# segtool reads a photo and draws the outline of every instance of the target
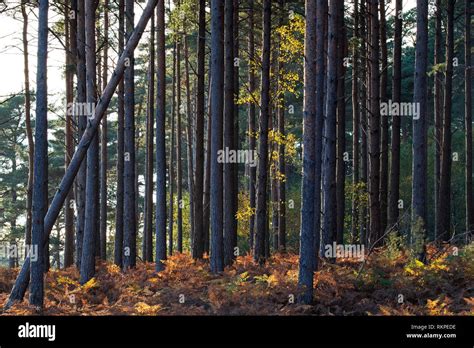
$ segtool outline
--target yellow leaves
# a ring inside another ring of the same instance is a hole
[[[93,278],[92,278],[82,286],[82,290],[87,291],[93,288],[94,288],[98,287],[98,283],[95,277]]]
[[[435,300],[428,299],[426,305],[427,310],[428,308],[428,313],[431,315],[445,315],[450,313],[447,309],[447,307],[448,303],[443,302],[439,299],[435,299]],[[446,302],[450,302],[451,301],[447,298],[446,297]]]
[[[236,214],[236,219],[239,221],[249,221],[252,216],[255,215],[256,209],[251,207],[249,203],[248,205],[240,206]]]
[[[143,302],[139,302],[135,304],[135,309],[139,315],[155,315],[163,308],[159,305],[148,305],[147,303]]]
[[[76,281],[66,276],[58,276],[57,280],[58,286],[59,284],[64,285],[72,285],[78,287],[81,285]]]
[[[114,274],[120,273],[121,271],[120,267],[114,264],[108,264],[107,267],[108,272]]]
[[[155,277],[156,278],[151,278],[147,280],[152,283],[157,283],[160,279]]]

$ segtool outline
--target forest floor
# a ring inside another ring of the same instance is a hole
[[[316,274],[314,282],[315,289],[313,306],[296,304],[298,269],[298,254],[276,254],[263,266],[255,264],[250,255],[238,257],[233,266],[229,267],[220,275],[210,273],[208,259],[196,262],[187,254],[178,254],[168,258],[166,270],[158,274],[154,270],[154,264],[139,263],[136,269],[123,273],[113,264],[102,262],[98,264],[96,277],[82,286],[78,283],[79,275],[74,267],[63,270],[52,270],[46,274],[44,315],[474,315],[474,244],[457,251],[446,245],[442,250],[429,245],[428,252],[429,265],[425,265],[408,256],[405,252],[395,251],[385,248],[376,251],[369,256],[361,269],[362,262],[351,259],[338,259],[336,263],[323,263]],[[0,306],[4,305],[19,269],[0,269]],[[35,313],[25,300],[2,315],[27,315]]]

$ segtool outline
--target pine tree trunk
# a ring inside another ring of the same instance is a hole
[[[28,179],[27,186],[26,209],[25,236],[25,245],[31,245],[32,214],[33,175],[34,155],[34,145],[32,128],[31,123],[31,97],[30,93],[29,70],[28,45],[28,16],[26,10],[26,0],[22,0],[21,9],[23,21],[22,38],[24,66],[24,78],[25,92],[24,101],[25,123],[26,132],[28,144]]]
[[[143,247],[143,260],[149,262],[153,262],[153,174],[154,126],[155,108],[154,106],[155,100],[155,19],[154,14],[151,19],[150,32],[150,58],[148,70],[148,84],[147,107],[146,150],[145,197],[145,206],[144,210],[145,214],[144,218]]]
[[[359,87],[359,49],[360,44],[359,17],[359,0],[354,0],[354,10],[353,14],[354,22],[353,38],[357,42],[353,45],[352,56],[352,136],[352,169],[353,173],[352,178],[352,202],[351,213],[352,217],[351,224],[351,242],[355,243],[358,234],[359,218],[359,197],[356,188],[359,183],[359,150],[360,112]]]
[[[268,133],[270,98],[270,66],[271,32],[271,0],[263,0],[263,27],[262,40],[263,44],[262,51],[262,66],[261,89],[261,98],[259,128],[259,137],[257,177],[256,206],[255,239],[254,260],[262,264],[265,260],[265,241],[268,237],[266,236],[267,226],[267,193],[268,171]]]
[[[47,62],[48,40],[48,0],[39,0],[37,73],[36,102],[35,137],[34,172],[32,220],[32,247],[38,250],[37,260],[27,258],[24,264],[31,263],[31,272],[30,276],[31,280],[29,302],[33,306],[39,310],[43,308],[44,294],[44,281],[43,277],[45,260],[44,247],[43,242],[47,233],[45,229],[45,215],[47,211],[48,179],[47,111],[48,110],[47,95]]]
[[[466,203],[466,230],[470,238],[474,233],[474,218],[472,184],[472,80],[471,35],[471,1],[467,0],[465,2],[465,68],[465,135],[466,157],[465,177]]]
[[[165,96],[166,90],[166,69],[165,34],[165,9],[164,0],[159,0],[157,8],[157,45],[156,49],[157,57],[157,66],[156,115],[156,173],[157,177],[156,210],[156,271],[160,271],[164,269],[164,264],[162,261],[166,260],[166,165],[166,153],[165,134],[166,112]]]
[[[134,87],[134,55],[133,52],[129,57],[129,66],[125,69],[124,80],[124,158],[124,239],[123,269],[135,268],[136,263],[136,230],[137,226],[136,215],[136,189],[135,158],[135,115],[134,108],[135,104]],[[134,0],[125,0],[125,17],[126,41],[130,40],[131,35],[134,27]]]
[[[389,135],[388,116],[381,116],[380,123],[381,130],[380,151],[380,193],[379,197],[380,203],[381,217],[380,221],[381,225],[378,235],[379,239],[383,234],[387,226],[387,219],[388,180],[389,149],[388,148]],[[380,45],[381,49],[380,98],[380,102],[387,102],[388,98],[387,94],[388,72],[388,62],[387,39],[385,0],[380,0]]]
[[[97,200],[99,189],[98,185],[99,171],[99,136],[97,133],[92,139],[91,144],[87,153],[87,176],[85,196],[86,200],[85,209],[85,220],[82,255],[80,273],[80,283],[83,284],[90,280],[95,275],[95,265],[97,229],[97,222],[100,218],[99,213],[99,207]],[[95,22],[96,18],[95,13],[96,9],[94,0],[85,0],[85,35],[86,39],[85,43],[86,61],[86,93],[87,105],[91,107],[96,105],[96,53],[95,30]],[[89,121],[93,114],[87,116]]]
[[[225,0],[225,15],[224,22],[225,32],[224,43],[225,59],[224,104],[224,150],[234,150],[234,68],[234,32],[233,28],[234,20],[234,0]],[[233,203],[234,192],[233,171],[236,164],[226,161],[223,166],[224,170],[224,209],[223,213],[224,225],[224,266],[231,265],[233,258],[233,236],[234,232],[233,225],[233,221],[235,218]]]
[[[436,232],[436,239],[439,241],[446,241],[450,239],[451,197],[451,161],[452,157],[451,148],[452,148],[451,141],[452,92],[454,45],[454,2],[449,2],[447,9],[446,47],[446,65],[445,82],[444,105],[442,127],[441,159],[440,166],[440,177],[438,213],[438,228]]]
[[[210,255],[211,271],[215,273],[223,271],[224,266],[223,225],[223,196],[222,192],[223,182],[223,164],[218,162],[218,151],[223,149],[223,106],[224,96],[223,92],[224,82],[224,54],[222,25],[224,17],[224,9],[222,1],[218,0],[211,0],[211,86],[210,90],[211,120],[211,156],[210,189],[210,220],[211,230]]]
[[[399,199],[400,173],[400,135],[401,121],[400,116],[393,115],[392,118],[391,141],[391,153],[390,176],[390,185],[388,211],[388,227],[391,227],[397,223],[399,212],[398,203]],[[395,10],[396,15],[395,20],[394,46],[393,50],[392,103],[401,103],[401,74],[402,52],[402,14],[403,0],[397,0]]]
[[[177,109],[176,107],[177,114],[176,137],[176,165],[177,175],[176,179],[177,197],[178,206],[177,213],[177,251],[182,253],[183,230],[182,217],[182,209],[183,207],[182,194],[182,126],[181,117],[184,112],[184,108],[181,99],[181,41],[180,43],[181,38],[178,38],[176,53],[176,79],[177,101]]]
[[[313,285],[314,257],[315,252],[314,247],[314,231],[313,233],[315,211],[314,210],[315,196],[317,190],[315,186],[315,141],[314,137],[316,116],[316,99],[313,97],[316,92],[317,80],[316,68],[317,66],[317,49],[316,45],[320,36],[317,36],[317,29],[316,24],[321,22],[316,17],[321,12],[317,12],[317,5],[322,7],[322,1],[308,0],[305,4],[305,15],[306,19],[305,34],[305,51],[304,80],[303,143],[303,171],[302,194],[301,222],[299,268],[298,285],[300,289],[299,300],[306,304],[312,303],[313,295]]]
[[[117,139],[117,158],[116,169],[117,175],[116,198],[115,229],[114,254],[114,263],[121,268],[123,267],[123,248],[124,228],[123,224],[124,220],[124,111],[124,82],[123,78],[119,81],[117,96],[118,94]],[[123,53],[124,47],[124,25],[124,0],[119,0],[119,11],[118,20],[119,24],[118,45],[119,56]]]
[[[204,227],[206,224],[204,220],[203,203],[204,187],[203,189],[204,179],[204,134],[205,82],[205,47],[206,25],[206,12],[205,10],[206,4],[205,0],[199,0],[199,15],[198,40],[197,45],[198,49],[197,68],[197,85],[196,106],[195,139],[195,161],[194,184],[194,193],[195,197],[194,204],[194,241],[192,251],[193,258],[202,258],[204,251]]]
[[[256,87],[256,80],[254,62],[255,58],[255,47],[254,32],[255,28],[254,17],[254,0],[249,0],[249,7],[248,11],[249,21],[249,31],[248,35],[249,39],[248,45],[249,59],[248,76],[249,92],[252,96]],[[250,101],[248,104],[248,125],[249,123],[248,133],[249,151],[256,152],[256,114],[254,101]],[[249,166],[249,200],[250,208],[254,211],[256,204],[256,166]],[[255,214],[252,214],[249,220],[249,247],[252,252],[254,245]]]
[[[420,113],[418,119],[413,119],[413,135],[412,198],[412,223],[413,225],[411,237],[414,238],[416,233],[426,233],[423,230],[427,228],[427,119],[428,115],[427,110],[427,82],[426,75],[428,60],[427,62],[428,40],[428,0],[417,0],[417,29],[416,40],[415,63],[414,102],[419,104]],[[443,201],[448,201],[449,197],[444,196]],[[424,255],[419,255],[422,260]]]
[[[176,41],[174,44],[173,52],[172,91],[172,111],[170,116],[171,118],[171,144],[170,148],[169,179],[169,208],[168,231],[169,235],[168,242],[169,243],[168,248],[169,255],[173,255],[173,238],[174,216],[174,182],[175,148],[175,119],[177,106],[176,105],[176,68],[177,64],[176,53]]]
[[[369,246],[372,246],[377,241],[381,228],[381,215],[380,198],[379,194],[380,190],[380,89],[379,60],[379,32],[378,9],[378,0],[370,0],[369,6],[370,32],[369,69],[369,110],[368,121],[369,163],[369,232],[368,236]]]

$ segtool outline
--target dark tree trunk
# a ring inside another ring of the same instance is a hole
[[[35,136],[34,173],[32,223],[32,247],[38,249],[37,260],[26,258],[25,263],[31,263],[31,272],[30,276],[31,280],[29,300],[30,304],[41,310],[43,306],[44,294],[44,282],[43,277],[45,260],[44,247],[43,243],[46,238],[45,225],[45,215],[47,211],[48,191],[48,166],[47,117],[47,72],[48,30],[48,0],[39,0],[37,72]]]
[[[323,143],[324,121],[326,112],[325,111],[326,79],[327,42],[328,1],[317,0],[316,7],[316,18],[323,18],[316,21],[316,42],[315,46],[316,52],[316,83],[315,92],[316,100],[315,111],[316,115],[314,132],[315,146],[314,150],[315,152],[314,156],[315,164],[314,174],[315,178],[314,210],[313,246],[314,250],[313,255],[313,269],[317,271],[319,259],[319,251],[322,245],[321,241],[322,229],[321,217],[322,205],[322,190],[321,186],[322,182]]]
[[[302,193],[301,223],[300,242],[300,254],[298,283],[301,292],[299,298],[300,301],[306,304],[311,303],[313,298],[313,283],[314,261],[314,218],[315,214],[314,207],[316,190],[315,183],[315,138],[314,140],[316,115],[316,101],[315,97],[317,83],[316,78],[317,41],[320,37],[316,33],[317,28],[316,24],[320,22],[317,18],[317,14],[321,14],[316,10],[317,5],[321,6],[323,1],[310,0],[305,3],[306,28],[305,29],[305,54],[304,77],[303,147],[303,170]]]
[[[124,220],[124,152],[124,83],[123,78],[119,81],[118,92],[118,106],[117,129],[117,162],[116,166],[117,176],[116,199],[115,230],[114,253],[114,263],[121,268],[123,265],[123,244],[124,228],[123,224]],[[119,55],[123,54],[124,46],[124,0],[119,0],[118,8],[119,6],[119,24],[118,45]]]
[[[136,198],[136,187],[135,182],[136,178],[135,169],[135,121],[134,108],[135,104],[134,87],[134,55],[133,52],[129,57],[129,66],[126,68],[124,78],[124,91],[125,95],[124,102],[124,153],[125,157],[124,166],[124,240],[123,269],[135,268],[136,263],[136,206],[135,202]],[[127,43],[130,38],[134,28],[134,0],[125,0],[125,9],[126,37]]]
[[[443,79],[443,74],[438,68],[434,75],[434,120],[435,124],[434,131],[435,153],[434,174],[434,200],[435,222],[435,230],[438,230],[438,220],[439,218],[437,214],[438,210],[439,198],[440,168],[441,147],[442,137],[442,124],[443,102],[443,93],[442,89]],[[435,27],[434,60],[434,65],[438,67],[443,63],[442,49],[442,7],[441,0],[436,0],[435,9]]]
[[[248,48],[249,60],[248,75],[249,93],[253,95],[256,87],[256,78],[253,63],[255,59],[255,45],[254,32],[255,28],[254,17],[254,0],[249,0],[249,7],[248,11],[249,21],[249,29],[248,38],[249,36]],[[248,134],[249,150],[255,152],[256,150],[256,114],[254,101],[250,101],[248,104],[248,125],[249,123]],[[255,209],[256,205],[256,166],[249,166],[249,203],[251,209]],[[255,215],[253,214],[249,220],[249,244],[250,250],[253,250],[254,244]]]
[[[100,147],[101,151],[100,164],[100,258],[105,261],[107,257],[107,210],[108,203],[107,200],[107,166],[108,162],[107,141],[107,112],[102,120],[101,137],[101,143]],[[105,90],[108,78],[108,57],[109,23],[109,13],[108,15],[109,0],[104,0],[104,36],[102,70],[102,84],[101,88]]]
[[[259,120],[259,139],[258,156],[259,158],[257,171],[258,183],[257,181],[256,204],[255,239],[254,260],[260,263],[265,262],[265,245],[267,226],[267,196],[268,162],[268,132],[270,97],[270,66],[271,32],[271,0],[263,0],[263,27],[262,40],[263,44],[262,51],[262,66],[261,89],[260,122]]]
[[[234,32],[233,28],[234,20],[234,0],[225,0],[225,30],[224,44],[225,58],[224,105],[224,150],[234,150],[234,68]],[[234,248],[233,242],[235,234],[233,221],[235,218],[233,196],[234,198],[233,175],[235,164],[227,161],[223,164],[224,170],[224,197],[223,199],[225,203],[223,208],[224,230],[224,266],[232,264]]]
[[[451,162],[452,158],[451,147],[452,149],[451,140],[452,92],[453,76],[454,40],[454,5],[455,1],[449,1],[447,8],[446,50],[446,63],[445,84],[444,105],[442,127],[442,138],[441,151],[440,174],[439,198],[438,207],[438,228],[436,232],[436,239],[446,241],[450,239],[451,199]]]
[[[337,142],[336,173],[336,234],[335,239],[338,244],[343,244],[344,225],[345,215],[345,163],[344,158],[346,137],[345,122],[346,115],[345,112],[345,74],[344,59],[346,55],[346,32],[344,22],[344,4],[340,3],[337,10],[337,34],[337,103],[337,130],[336,128]]]
[[[355,242],[358,234],[359,218],[359,198],[355,188],[359,183],[359,150],[360,114],[359,85],[359,49],[360,44],[357,40],[353,46],[352,57],[352,137],[352,169],[353,173],[352,180],[352,187],[353,191],[352,198],[352,205],[351,210],[352,214],[351,227],[351,243]],[[360,40],[359,21],[359,0],[354,0],[354,11],[353,15],[354,21],[353,39]]]
[[[381,212],[379,192],[380,190],[380,89],[379,60],[379,32],[378,9],[378,0],[370,0],[369,7],[370,31],[369,70],[369,105],[368,128],[369,156],[369,231],[368,239],[371,247],[377,241],[381,228]]]
[[[168,249],[169,255],[173,255],[173,238],[174,216],[174,170],[175,146],[175,119],[177,106],[176,105],[176,67],[177,63],[176,54],[176,43],[174,43],[173,54],[172,89],[172,111],[170,116],[171,118],[171,145],[170,149],[169,178],[169,214],[168,227],[169,237],[168,242],[169,244]]]
[[[210,191],[211,169],[211,134],[212,129],[211,118],[211,101],[210,94],[208,94],[208,101],[207,105],[208,111],[208,116],[206,128],[207,136],[206,140],[205,159],[205,166],[203,196],[203,229],[204,237],[203,235],[204,245],[204,252],[209,254],[210,248]],[[209,85],[208,90],[210,90],[211,82],[211,76],[209,76]]]
[[[73,90],[74,86],[73,52],[71,43],[74,38],[72,34],[74,24],[69,16],[69,11],[65,8],[65,39],[66,61],[65,77],[66,83],[66,102],[68,106],[73,104],[74,92]],[[64,257],[64,268],[71,266],[74,262],[74,210],[72,205],[73,203],[73,191],[71,190],[66,199],[64,212],[65,228]],[[65,168],[67,169],[74,151],[73,124],[72,114],[66,114],[65,141],[66,145],[65,162]]]
[[[197,68],[197,86],[196,105],[195,138],[195,162],[194,185],[194,193],[195,197],[194,204],[194,234],[192,252],[193,258],[202,258],[204,251],[204,225],[207,225],[204,221],[203,205],[204,163],[204,130],[205,86],[205,47],[206,25],[206,4],[205,0],[199,0],[199,17],[198,40],[197,45],[198,49]]]
[[[177,200],[178,205],[177,214],[177,251],[182,253],[183,228],[182,221],[182,207],[183,209],[182,193],[182,136],[181,117],[184,112],[184,109],[181,103],[181,41],[180,43],[181,38],[179,36],[176,46],[176,91],[177,102],[176,107],[177,114],[176,137],[176,172],[177,176],[176,178]]]
[[[337,106],[337,52],[338,22],[338,5],[336,0],[331,0],[329,7],[328,42],[327,81],[326,116],[324,126],[324,137],[323,174],[323,221],[322,246],[331,245],[336,235],[336,128]]]
[[[223,225],[223,195],[222,191],[223,179],[223,171],[222,164],[218,162],[218,151],[223,149],[223,101],[224,96],[223,92],[224,82],[224,54],[222,26],[224,18],[224,9],[222,1],[218,0],[211,0],[211,86],[210,90],[211,106],[211,170],[210,181],[212,184],[210,187],[210,213],[211,235],[210,255],[211,271],[215,273],[223,271],[224,266]]]
[[[107,86],[100,97],[94,112],[94,117],[89,120],[88,125],[81,139],[71,160],[70,166],[64,175],[44,219],[44,233],[45,237],[41,242],[45,248],[48,244],[51,230],[62,208],[68,193],[71,188],[93,138],[97,133],[100,122],[121,79],[124,73],[127,58],[131,56],[136,47],[155,8],[158,0],[150,0],[144,9],[140,19],[124,50],[117,63],[117,65]],[[30,279],[30,255],[28,255],[19,273],[4,309],[8,310],[14,303],[22,300],[28,286]],[[43,12],[39,21],[43,24],[47,35],[47,20],[43,20]],[[38,55],[42,59],[46,57],[46,55]],[[45,141],[47,137],[42,137]],[[42,187],[46,187],[45,182]]]
[[[85,46],[85,0],[77,0],[77,52],[76,56],[77,62],[77,94],[76,101],[78,105],[86,103],[86,69]],[[77,209],[76,232],[76,265],[79,270],[80,268],[82,256],[85,215],[85,202],[86,198],[85,193],[86,188],[87,168],[86,166],[87,158],[81,165],[76,181],[76,201]],[[87,116],[83,114],[77,114],[78,132],[78,138],[82,137],[85,131],[87,124]]]
[[[388,116],[381,116],[380,123],[381,130],[380,151],[380,193],[379,197],[381,214],[379,236],[382,236],[387,226],[387,219],[388,180],[389,148],[388,150],[389,135]],[[380,42],[381,52],[380,95],[380,102],[387,102],[388,98],[387,94],[388,72],[387,30],[386,25],[386,8],[385,4],[386,0],[380,0]]]
[[[401,121],[400,116],[392,115],[391,142],[391,153],[390,176],[390,188],[388,210],[388,226],[390,227],[397,223],[399,212],[398,204],[399,198],[400,174],[400,133]],[[397,103],[401,102],[401,80],[402,46],[402,14],[403,0],[397,0],[395,10],[396,15],[395,20],[394,46],[393,51],[393,69],[392,100],[393,103]]]
[[[466,157],[465,177],[466,203],[466,230],[469,236],[473,236],[474,224],[473,195],[472,190],[472,80],[471,35],[471,1],[465,0],[465,38],[464,42],[465,46],[465,135]]]
[[[150,30],[150,60],[148,69],[148,80],[147,113],[146,146],[145,193],[145,208],[143,240],[143,260],[149,262],[153,262],[153,178],[153,154],[154,124],[155,110],[154,106],[155,98],[155,18],[156,17],[152,16]]]
[[[83,245],[80,273],[80,283],[83,284],[90,280],[95,275],[95,254],[97,231],[97,222],[100,218],[99,213],[99,207],[97,199],[99,191],[98,181],[99,175],[99,136],[97,133],[92,139],[91,144],[87,153],[87,169],[85,217],[85,221]],[[96,102],[96,53],[95,30],[95,0],[85,0],[85,35],[86,39],[85,43],[86,61],[86,87],[87,103],[89,107],[95,106]],[[86,116],[89,118],[93,117],[93,114]]]
[[[417,0],[417,26],[415,60],[414,102],[419,104],[419,118],[413,121],[413,140],[412,193],[412,225],[422,229],[427,229],[427,119],[428,115],[427,110],[427,82],[426,75],[428,60],[427,62],[428,44],[428,0]],[[449,201],[449,196],[444,196],[443,201]],[[414,233],[412,228],[412,238]],[[421,255],[422,260],[425,255]],[[423,233],[425,231],[417,231]]]
[[[156,271],[160,271],[164,269],[164,263],[161,261],[166,260],[166,151],[165,136],[166,110],[165,106],[166,82],[166,66],[165,43],[165,9],[164,0],[159,0],[157,8],[157,66],[156,125],[156,168],[157,178],[156,209]]]

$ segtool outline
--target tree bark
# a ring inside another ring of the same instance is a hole
[[[466,231],[468,232],[468,236],[472,236],[474,233],[474,218],[472,184],[472,75],[471,30],[471,1],[465,0],[465,38],[464,42],[465,46],[465,135],[466,157],[465,177],[466,203]]]
[[[31,272],[30,276],[31,280],[29,300],[30,305],[33,305],[37,310],[41,310],[43,306],[44,296],[44,281],[43,277],[44,271],[45,257],[43,241],[48,239],[44,237],[50,232],[45,228],[45,215],[47,211],[48,191],[48,156],[47,127],[47,67],[48,35],[48,0],[40,0],[39,3],[37,71],[35,137],[34,171],[32,224],[32,247],[37,249],[37,260],[28,258],[23,263],[27,265],[31,263]]]
[[[360,158],[359,154],[360,112],[359,87],[359,53],[360,47],[359,14],[359,0],[355,0],[353,12],[354,24],[353,37],[355,42],[353,46],[352,57],[352,169],[353,173],[352,178],[352,190],[353,188],[351,213],[352,217],[351,224],[351,242],[355,243],[358,233],[357,234],[359,223],[359,197],[356,188],[359,183],[359,162]]]
[[[270,97],[270,66],[271,32],[271,0],[263,0],[263,25],[262,42],[263,42],[262,53],[261,97],[259,131],[259,137],[257,177],[258,177],[256,196],[255,246],[254,257],[255,261],[261,263],[265,262],[265,245],[267,226],[267,192],[268,170],[268,132]]]
[[[44,219],[44,232],[45,238],[40,242],[46,247],[49,235],[54,224],[65,201],[67,194],[71,188],[93,137],[97,132],[101,120],[120,81],[124,73],[125,67],[125,62],[135,49],[144,31],[148,21],[152,14],[158,0],[150,0],[147,4],[134,31],[128,41],[123,53],[120,57],[111,78],[101,96],[94,112],[94,117],[89,120],[86,130],[77,147],[70,164],[68,170],[63,177],[46,215]],[[8,310],[14,303],[22,300],[28,286],[30,279],[30,255],[28,255],[24,263],[16,280],[7,302],[4,307],[4,310]],[[44,13],[42,13],[40,23],[44,23],[44,31],[47,36],[47,19],[43,17]],[[44,59],[47,55],[39,55],[39,59]],[[42,2],[42,11],[46,6]],[[45,141],[47,137],[42,137]],[[43,183],[43,187],[47,186]]]

